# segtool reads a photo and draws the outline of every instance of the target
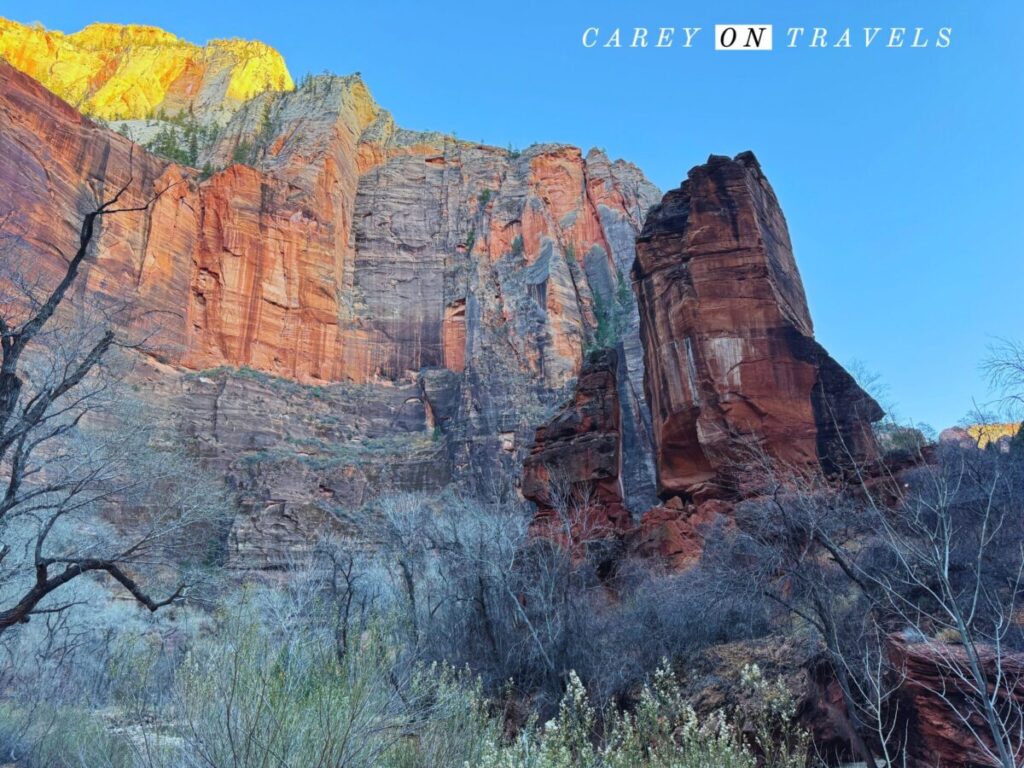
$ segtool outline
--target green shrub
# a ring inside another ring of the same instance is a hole
[[[532,715],[510,739],[501,709],[485,697],[481,681],[443,664],[418,664],[396,640],[395,627],[380,617],[339,639],[333,605],[316,589],[285,594],[252,589],[233,598],[238,604],[221,614],[213,631],[192,634],[180,663],[167,683],[161,650],[140,648],[108,673],[117,679],[115,705],[102,710],[37,702],[0,705],[0,749],[21,768],[188,768],[201,765],[222,768],[264,768],[270,755],[276,768],[335,767],[368,768],[803,768],[807,763],[807,738],[793,723],[794,702],[782,682],[768,682],[756,667],[745,667],[742,678],[749,696],[729,714],[698,715],[688,703],[668,663],[664,661],[644,686],[632,711],[597,707],[575,671],[568,674],[567,687],[553,719],[541,725]]]
[[[240,627],[235,642],[217,644],[192,655],[183,666],[179,681],[181,704],[177,714],[186,727],[185,750],[205,750],[212,765],[260,766],[267,754],[288,755],[288,765],[316,765],[321,755],[327,758],[322,764],[335,765],[362,752],[372,756],[387,746],[388,685],[375,671],[383,672],[385,665],[378,659],[362,665],[339,662],[332,650],[316,646],[305,649],[278,645],[251,627]]]
[[[201,149],[212,144],[218,134],[218,127],[214,125],[204,125],[199,123],[192,114],[183,111],[172,117],[167,116],[166,112],[161,110],[159,118],[162,122],[156,136],[144,145],[148,151],[175,162],[192,167],[197,164]]]
[[[235,163],[247,164],[252,162],[254,153],[254,148],[252,143],[245,139],[241,139],[236,145],[232,153],[232,162]]]
[[[810,746],[808,733],[795,724],[796,704],[790,692],[781,679],[771,681],[766,678],[756,664],[747,665],[742,670],[741,681],[748,698],[737,706],[735,717],[738,728],[749,736],[754,745],[764,755],[763,768],[794,768],[804,765]]]
[[[169,160],[185,165],[191,165],[195,159],[190,155],[189,147],[181,145],[181,138],[177,129],[173,125],[165,124],[159,130],[155,137],[145,145],[147,150]]]
[[[621,270],[616,269],[616,289],[611,301],[606,300],[597,290],[593,295],[593,305],[596,324],[592,342],[587,346],[587,350],[613,347],[618,343],[627,327],[627,323],[633,302],[633,293]]]
[[[749,715],[756,720],[753,745],[744,743],[745,718],[731,719],[720,713],[701,719],[687,702],[667,662],[662,665],[643,689],[634,713],[610,709],[599,719],[578,676],[570,672],[569,685],[555,718],[541,727],[529,725],[512,744],[492,740],[479,765],[483,768],[740,768],[804,768],[807,758],[806,743],[792,727],[792,698],[781,696],[775,685],[755,689]],[[796,734],[789,744],[779,733]],[[759,762],[750,746],[762,754]],[[603,738],[597,730],[600,721]]]
[[[601,349],[614,346],[617,341],[616,327],[614,309],[602,297],[598,291],[593,294],[593,305],[596,324],[594,332],[593,349]]]
[[[18,768],[129,768],[133,765],[131,745],[123,732],[118,733],[99,715],[86,709],[67,706],[60,707],[38,702],[21,707],[10,703],[0,706],[0,749],[5,760],[13,759]]]

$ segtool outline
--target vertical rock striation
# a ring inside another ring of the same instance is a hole
[[[744,450],[762,450],[776,460],[798,468],[818,467],[831,472],[848,463],[872,459],[875,450],[870,424],[881,417],[881,409],[813,338],[813,328],[783,213],[753,153],[742,153],[734,159],[716,156],[692,169],[681,187],[668,193],[649,215],[638,241],[634,270],[646,364],[644,383],[652,415],[659,493],[664,498],[678,495],[697,499],[734,492],[733,470],[744,463]]]
[[[173,401],[189,418],[183,428],[205,444],[211,461],[227,462],[229,434],[277,435],[272,452],[255,446],[228,468],[232,483],[249,490],[234,536],[253,564],[270,564],[341,509],[353,513],[387,490],[431,490],[439,477],[494,494],[495,477],[514,487],[535,431],[567,396],[599,331],[621,351],[616,395],[621,405],[625,496],[646,508],[653,491],[637,310],[626,280],[643,214],[660,195],[634,165],[562,145],[536,145],[520,152],[459,141],[447,135],[401,130],[357,77],[316,76],[291,92],[264,90],[225,111],[212,102],[195,110],[196,120],[227,119],[195,149],[198,171],[152,155],[129,139],[89,119],[16,68],[0,61],[0,214],[6,214],[7,263],[45,282],[61,272],[61,248],[75,241],[82,211],[127,183],[123,203],[135,207],[165,190],[146,211],[104,219],[76,303],[129,303],[123,332],[145,340],[143,349],[162,371],[201,372]],[[265,397],[249,375],[299,384],[288,397],[315,400],[320,392],[356,392],[365,409],[401,419],[401,444],[418,446],[408,472],[395,479],[384,467],[402,466],[395,448],[361,420],[330,438],[358,447],[358,472],[342,461],[358,490],[336,490],[325,503],[323,487],[337,484],[335,461],[306,456],[308,434],[289,439],[273,412],[243,407],[244,399]],[[206,408],[211,370],[246,370],[245,387],[229,387],[233,408]],[[19,68],[31,72],[35,55],[26,48],[8,58]],[[288,529],[279,547],[275,553],[272,531]],[[421,407],[423,417],[409,421],[403,413]],[[141,127],[181,126],[158,119]],[[236,427],[223,429],[228,414]]]

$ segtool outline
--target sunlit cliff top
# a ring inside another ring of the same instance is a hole
[[[978,443],[979,447],[983,448],[990,442],[995,442],[1004,437],[1012,437],[1017,434],[1021,427],[1021,422],[1011,422],[1007,423],[972,424],[965,429],[971,437]]]
[[[170,115],[189,110],[214,120],[230,114],[243,102],[265,91],[293,90],[294,84],[281,54],[261,42],[237,40],[214,40],[203,46],[194,45],[156,27],[95,23],[73,34],[47,30],[37,25],[26,25],[0,18],[0,56],[88,115],[106,120],[135,119],[153,116],[162,110]]]

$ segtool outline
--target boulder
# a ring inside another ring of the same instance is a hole
[[[993,756],[993,743],[985,721],[964,681],[970,679],[967,655],[963,647],[939,641],[910,642],[899,638],[891,638],[890,657],[901,678],[900,693],[909,736],[906,747],[910,765],[921,768],[939,765],[949,768],[970,768],[1001,765]],[[979,644],[976,648],[981,669],[989,683],[987,692],[994,700],[1011,733],[1011,748],[1019,761],[1024,742],[1020,737],[1024,708],[1024,654],[1004,650],[999,654],[994,647]]]

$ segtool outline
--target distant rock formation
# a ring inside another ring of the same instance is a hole
[[[963,448],[974,448],[985,449],[991,446],[995,446],[1002,451],[1007,452],[1015,439],[1020,439],[1023,422],[1008,422],[1006,423],[986,423],[972,424],[966,427],[953,427],[943,430],[939,436],[939,442],[946,444],[956,444]]]
[[[873,459],[876,451],[870,425],[883,415],[879,407],[814,339],[812,324],[781,208],[753,153],[742,153],[734,159],[716,156],[691,170],[687,182],[669,193],[649,214],[638,242],[634,269],[646,363],[645,388],[652,415],[659,495],[699,500],[735,492],[735,469],[744,464],[744,450],[762,450],[775,460],[797,467],[821,467],[829,473],[848,463]]]
[[[260,42],[237,40],[215,40],[200,48],[156,27],[94,23],[71,35],[0,19],[0,56],[41,83],[84,114],[107,120],[140,119],[164,114],[200,114],[209,120],[225,120],[242,104],[263,91],[290,91],[295,87],[279,52]]]

